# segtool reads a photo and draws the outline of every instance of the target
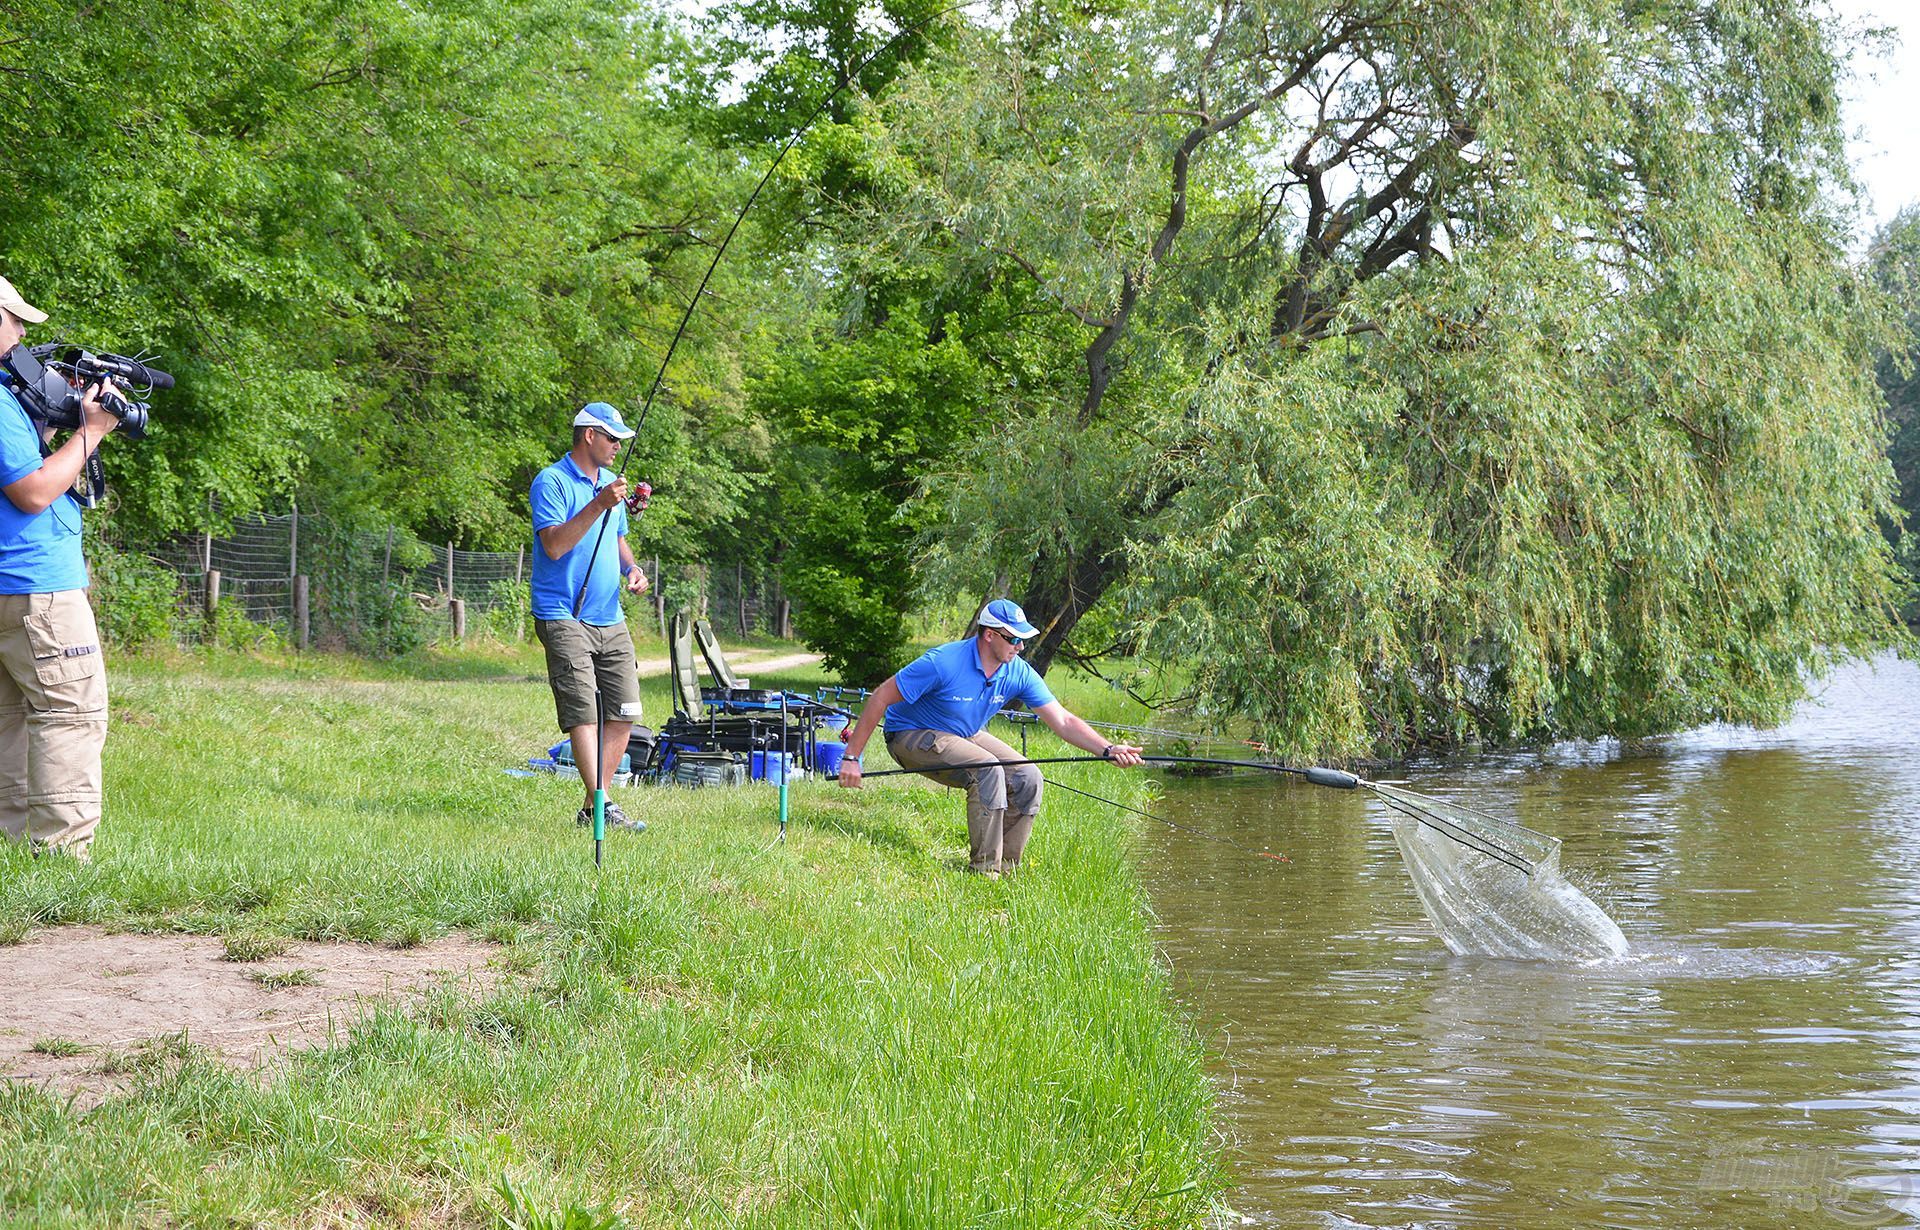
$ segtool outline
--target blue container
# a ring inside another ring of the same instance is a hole
[[[832,713],[821,716],[820,721],[823,726],[836,731],[844,730],[849,724],[849,719],[845,714]]]
[[[578,771],[572,751],[571,742],[567,740],[553,746],[549,751],[549,758],[553,765]],[[623,775],[632,773],[631,755],[623,754],[616,772]]]
[[[815,769],[824,776],[831,777],[838,773],[846,750],[845,743],[829,741],[821,741],[816,744]]]
[[[761,780],[776,784],[780,782],[784,772],[786,781],[791,782],[800,778],[800,772],[793,756],[783,752],[753,751],[751,755],[750,777],[754,780]]]

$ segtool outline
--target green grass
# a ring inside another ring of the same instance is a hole
[[[597,872],[590,838],[572,824],[579,783],[504,774],[557,738],[536,650],[519,646],[378,663],[322,656],[270,661],[216,654],[116,660],[107,813],[90,867],[0,848],[0,937],[65,923],[221,935],[232,959],[256,959],[295,938],[414,945],[459,929],[501,941],[512,978],[484,999],[448,990],[376,1012],[331,1049],[305,1054],[266,1079],[237,1074],[177,1039],[102,1060],[132,1086],[85,1113],[35,1088],[0,1087],[0,1222],[41,1226],[1199,1226],[1218,1206],[1223,1183],[1200,1044],[1171,999],[1127,853],[1136,820],[1063,791],[1049,795],[1020,879],[996,884],[966,875],[963,800],[915,779],[877,781],[858,794],[815,783],[794,786],[787,842],[776,844],[774,789],[620,791],[650,832],[610,834]],[[1055,765],[1062,781],[1108,795],[1140,783],[1107,767]],[[1084,712],[1117,712],[1114,695],[1095,686],[1066,700]],[[667,713],[665,680],[643,686],[650,722]],[[810,687],[818,676],[795,672],[755,683]],[[1060,749],[1038,734],[1035,755]]]
[[[29,1052],[57,1058],[68,1058],[87,1053],[92,1049],[87,1045],[73,1040],[53,1037],[38,1038],[29,1048]]]
[[[283,971],[248,971],[248,977],[257,984],[266,989],[282,989],[318,985],[318,978],[313,972],[305,969],[295,969]]]

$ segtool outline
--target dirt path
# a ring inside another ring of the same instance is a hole
[[[744,658],[729,656],[729,663],[737,672],[751,677],[755,671],[777,672],[813,664],[821,661],[821,655],[814,653],[796,653],[767,658]],[[641,677],[662,676],[668,674],[671,668],[668,658],[640,660],[637,667]]]
[[[287,1051],[335,1041],[377,1004],[451,985],[472,994],[499,984],[498,946],[456,935],[408,950],[353,943],[292,943],[279,955],[255,962],[227,961],[223,941],[212,937],[110,933],[93,926],[65,926],[36,931],[20,944],[0,948],[0,1081],[39,1082],[87,1107],[128,1084],[133,1069],[169,1058],[164,1040],[181,1037],[238,1067],[259,1067]]]

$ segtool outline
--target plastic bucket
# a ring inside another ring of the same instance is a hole
[[[836,775],[839,771],[846,748],[844,743],[828,741],[820,741],[816,746],[815,767],[820,774],[829,777]]]
[[[761,780],[776,784],[781,781],[783,772],[787,781],[791,782],[799,779],[801,775],[794,756],[776,751],[757,751],[752,751],[750,773],[753,780]]]

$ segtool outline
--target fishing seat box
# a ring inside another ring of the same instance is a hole
[[[674,784],[692,787],[721,786],[735,786],[743,784],[748,780],[748,767],[740,758],[729,752],[681,752],[675,756],[670,778]]]
[[[635,724],[630,731],[627,747],[627,753],[633,773],[642,773],[653,767],[657,751],[658,736],[651,727]]]

